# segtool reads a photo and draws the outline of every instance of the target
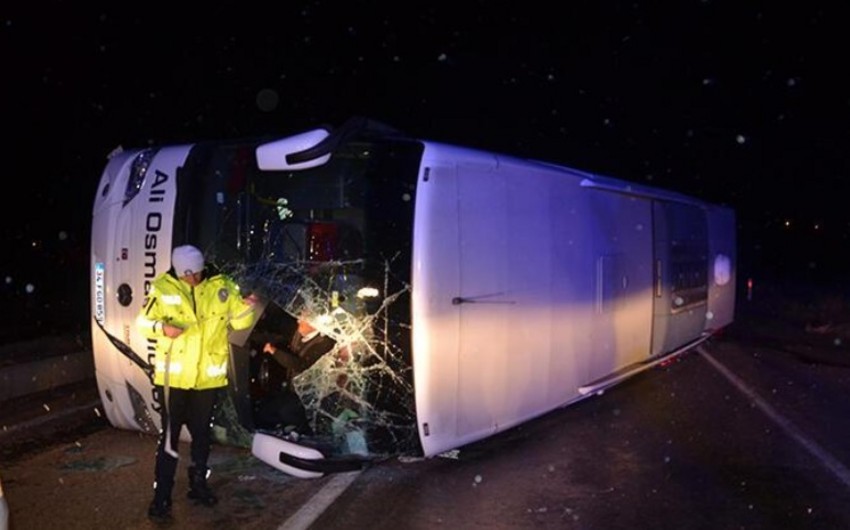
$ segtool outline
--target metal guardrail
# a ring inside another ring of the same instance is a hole
[[[94,364],[91,350],[48,356],[37,359],[18,362],[4,366],[0,366],[0,402],[94,378]]]

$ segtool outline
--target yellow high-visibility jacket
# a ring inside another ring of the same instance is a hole
[[[156,340],[154,384],[165,385],[167,372],[167,386],[174,388],[193,389],[208,389],[226,386],[230,348],[228,337],[229,328],[239,330],[248,328],[254,322],[254,312],[252,306],[244,301],[235,282],[224,275],[217,275],[204,280],[194,288],[169,273],[163,273],[152,282],[145,304],[136,319],[136,325],[141,334],[150,340]],[[163,331],[164,322],[183,328],[183,333],[175,339],[168,338]]]

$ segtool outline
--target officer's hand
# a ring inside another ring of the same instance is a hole
[[[166,336],[173,339],[178,337],[182,334],[183,330],[182,328],[173,325],[168,323],[163,323],[163,331]]]

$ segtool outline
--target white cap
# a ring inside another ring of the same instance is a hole
[[[172,265],[178,278],[200,272],[204,269],[204,257],[202,252],[197,248],[191,245],[185,245],[174,248],[172,254]]]

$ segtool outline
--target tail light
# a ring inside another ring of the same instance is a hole
[[[337,224],[329,222],[314,222],[307,224],[306,242],[307,244],[307,259],[310,261],[331,261],[338,258],[338,247],[339,237]]]

